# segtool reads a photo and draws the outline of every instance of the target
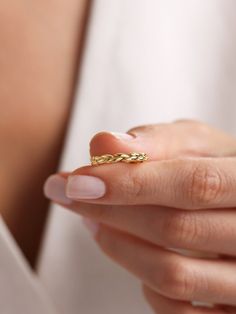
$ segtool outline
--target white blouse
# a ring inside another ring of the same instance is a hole
[[[123,132],[134,126],[142,124],[165,122],[181,118],[199,119],[236,134],[236,35],[236,2],[232,0],[112,0],[94,0],[79,86],[60,168],[64,170],[72,170],[89,162],[88,142],[95,132],[103,130]],[[44,301],[38,301],[35,306],[54,304],[55,311],[59,314],[118,314],[122,313],[137,314],[145,314],[152,313],[142,296],[140,282],[106,257],[100,251],[82,224],[79,216],[57,206],[53,205],[42,252],[37,283],[45,296]],[[21,294],[22,301],[25,297],[25,314],[39,313],[27,310],[27,298]],[[6,314],[16,313],[6,303]],[[35,293],[35,297],[40,294],[28,284]],[[2,303],[2,296],[0,292],[0,308]],[[0,290],[4,284],[0,279]],[[0,276],[2,271],[0,262]]]

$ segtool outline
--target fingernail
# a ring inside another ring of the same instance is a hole
[[[58,175],[51,175],[46,181],[44,185],[44,193],[46,197],[56,202],[66,205],[68,205],[72,203],[71,199],[67,198],[65,192],[66,183],[66,179]]]
[[[106,190],[106,188],[105,184],[100,178],[91,176],[83,175],[73,175],[68,177],[68,179],[66,189],[66,195],[68,198],[77,200],[82,199],[96,199],[101,197],[105,194]]]
[[[111,132],[111,134],[115,137],[120,140],[125,140],[125,141],[129,140],[127,141],[134,139],[135,137],[127,133]]]
[[[99,230],[99,224],[94,222],[94,221],[88,218],[84,218],[83,216],[82,221],[83,223],[92,235],[93,237],[97,237],[96,236]]]

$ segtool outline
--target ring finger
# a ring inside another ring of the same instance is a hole
[[[160,294],[169,298],[184,301],[196,301],[235,306],[236,304],[235,296],[236,286],[236,265],[234,261],[214,260],[203,260],[186,257],[170,251],[161,248],[123,233],[116,231],[101,225],[95,237],[98,244],[105,253],[128,270],[139,278],[147,285]]]

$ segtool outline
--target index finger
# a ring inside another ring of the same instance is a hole
[[[66,187],[66,194],[68,198],[91,203],[104,204],[134,205],[137,204],[153,204],[171,207],[187,209],[192,209],[230,207],[234,207],[236,203],[236,176],[235,172],[236,158],[188,158],[163,161],[152,161],[141,164],[117,164],[103,165],[96,167],[89,166],[80,168],[75,171],[68,177]]]

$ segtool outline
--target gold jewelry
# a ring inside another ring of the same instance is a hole
[[[144,161],[148,160],[148,158],[147,154],[143,153],[139,153],[133,152],[131,153],[118,153],[111,155],[113,154],[107,154],[99,156],[92,156],[91,159],[91,164],[93,165],[97,165],[115,163],[119,162],[132,163],[140,163]]]

